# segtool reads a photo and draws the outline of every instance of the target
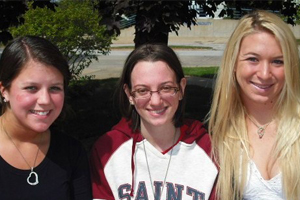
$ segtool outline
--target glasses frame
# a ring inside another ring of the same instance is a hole
[[[130,92],[130,95],[136,99],[150,99],[152,96],[152,94],[157,92],[158,93],[160,97],[162,97],[160,91],[163,89],[160,89],[155,91],[149,90],[150,94],[150,96],[148,97],[136,97],[135,92],[136,94],[137,90],[133,91]],[[177,93],[178,92],[180,91],[179,87],[170,87],[170,89],[174,89],[174,94],[170,95],[172,96],[175,96]]]

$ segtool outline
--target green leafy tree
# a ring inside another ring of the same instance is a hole
[[[15,26],[24,23],[24,18],[21,16],[28,10],[27,7],[27,1],[31,1],[32,3],[33,8],[38,7],[47,7],[50,9],[54,10],[56,5],[55,3],[51,2],[48,0],[39,1],[39,0],[30,0],[14,1],[13,1],[4,0],[0,1],[0,45],[1,43],[5,45],[8,41],[13,39],[12,35],[11,34],[8,30],[10,26]]]
[[[59,2],[55,12],[47,8],[33,8],[31,3],[29,6],[29,10],[23,15],[25,22],[20,26],[11,28],[11,32],[14,37],[24,35],[33,35],[45,37],[58,46],[58,47],[68,60],[70,64],[70,70],[74,79],[82,78],[81,74],[83,70],[88,67],[93,60],[98,60],[97,54],[102,54],[106,55],[109,51],[113,36],[109,36],[105,34],[106,28],[98,25],[99,19],[97,12],[93,11],[93,6],[90,1],[74,0],[63,0]]]

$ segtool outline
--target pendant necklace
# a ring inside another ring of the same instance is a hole
[[[34,162],[33,166],[31,167],[19,149],[10,136],[4,128],[2,123],[1,122],[3,129],[3,130],[6,134],[12,143],[20,154],[23,159],[30,169],[31,171],[28,176],[27,178],[27,182],[28,184],[33,186],[38,184],[39,182],[38,175],[34,170],[35,165],[38,155],[38,154],[40,150],[39,145],[38,147]],[[41,134],[40,141],[41,143],[42,137],[42,136]],[[34,179],[34,181],[33,181],[30,179]]]
[[[265,130],[268,126],[273,120],[272,120],[266,124],[261,126],[258,125],[250,116],[247,112],[245,112],[247,116],[254,125],[258,128],[257,131],[258,136],[259,134],[259,139],[262,139],[263,135],[264,137],[265,131]]]
[[[151,184],[151,186],[154,198],[155,198],[155,194],[153,186],[152,178],[151,174],[148,160],[147,155],[146,149],[145,146],[145,139],[143,142],[143,147],[145,155],[145,156],[147,167],[148,172]],[[166,181],[166,180],[168,173],[171,160],[174,147],[172,147],[170,154],[168,163],[164,179],[162,187],[162,191],[161,191],[160,196],[160,198],[163,193],[164,189],[164,188]],[[177,130],[175,126],[175,131],[173,141],[173,146],[175,143],[176,134]]]

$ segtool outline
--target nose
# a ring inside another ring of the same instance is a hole
[[[152,105],[156,105],[161,103],[161,98],[160,94],[156,91],[154,92],[152,92],[150,98],[150,104]]]
[[[271,68],[270,63],[266,62],[263,62],[259,67],[258,72],[257,74],[259,78],[263,79],[267,79],[271,77]]]
[[[48,90],[46,89],[41,90],[38,94],[38,104],[49,104],[51,100],[50,94]]]

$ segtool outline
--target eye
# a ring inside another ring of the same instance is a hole
[[[164,86],[160,88],[160,91],[164,93],[167,93],[172,91],[173,89],[173,87],[169,86]]]
[[[145,95],[149,93],[149,90],[146,88],[140,88],[135,91],[140,95]]]
[[[258,59],[255,57],[250,57],[246,59],[247,61],[254,62],[258,62]]]
[[[37,89],[37,87],[33,86],[28,86],[23,89],[30,92],[35,92]]]
[[[54,86],[52,87],[50,87],[50,91],[55,92],[63,91],[63,88],[62,87]]]
[[[284,63],[284,61],[279,59],[274,60],[272,63],[274,63],[276,65],[283,65]]]

